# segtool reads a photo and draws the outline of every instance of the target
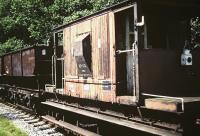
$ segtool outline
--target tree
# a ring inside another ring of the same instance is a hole
[[[60,25],[64,23],[68,23],[76,19],[93,13],[101,9],[103,9],[109,6],[118,3],[124,0],[0,0],[0,45],[2,50],[7,51],[7,44],[12,42],[7,42],[10,41],[20,41],[24,44],[28,44],[30,45],[40,43],[44,43],[50,37],[52,28],[56,26]],[[191,37],[196,37],[200,32],[199,24],[200,24],[199,18],[196,18],[196,21],[194,18],[192,25],[192,32],[193,36]],[[15,49],[14,45],[9,47]],[[4,50],[4,45],[6,49]],[[18,44],[21,46],[21,43]]]
[[[0,54],[4,54],[11,51],[15,51],[23,47],[24,44],[22,40],[17,39],[16,37],[13,37],[7,40],[7,41],[0,45]]]
[[[200,46],[200,18],[198,17],[196,17],[192,19],[191,24],[192,28],[191,26],[192,41],[197,47],[197,45]]]
[[[4,1],[6,0],[0,0],[0,34],[1,32],[0,39],[0,49],[3,53],[11,50],[16,49],[13,45],[8,46],[8,44],[19,43],[19,46],[21,46],[21,42],[17,41],[21,41],[25,44],[34,44],[44,42],[50,37],[51,31],[54,26],[60,25],[63,23],[67,23],[72,21],[83,16],[89,15],[98,10],[108,6],[109,5],[119,2],[121,0],[10,0]]]

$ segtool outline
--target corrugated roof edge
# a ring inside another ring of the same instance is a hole
[[[83,17],[79,18],[76,20],[69,23],[64,24],[59,26],[52,29],[52,33],[53,31],[54,33],[62,31],[63,29],[71,25],[81,21],[83,20],[91,17],[105,12],[111,10],[119,8],[123,6],[133,4],[131,3],[138,0],[127,0],[125,1],[124,1],[120,3],[113,5],[109,7],[96,12],[90,15]]]

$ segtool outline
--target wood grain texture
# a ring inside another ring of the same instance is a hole
[[[19,53],[12,54],[12,66],[13,76],[22,76],[22,69],[21,56],[21,52],[17,52]]]
[[[2,75],[2,58],[0,58],[0,75]]]
[[[23,76],[32,76],[34,75],[35,65],[35,49],[31,49],[27,50],[24,50],[22,53],[22,62],[23,72]]]
[[[11,59],[11,55],[7,55],[5,56],[4,57],[4,61],[3,59],[4,63],[4,74],[8,75],[9,76],[13,75],[12,74],[12,66]]]
[[[112,85],[112,83],[115,83],[115,61],[114,52],[115,54],[114,47],[115,40],[114,29],[114,13],[107,13],[89,19],[75,24],[64,29],[64,44],[65,74],[65,94],[76,97],[92,99],[110,102],[114,102],[116,97],[115,94],[115,85]],[[79,77],[77,71],[77,65],[73,55],[73,43],[78,36],[85,33],[90,33],[91,50],[91,54],[92,58],[91,67],[92,77],[84,79],[83,77]],[[103,90],[103,81],[109,81],[111,88],[110,90]]]

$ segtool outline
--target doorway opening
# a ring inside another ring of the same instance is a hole
[[[116,80],[117,84],[116,93],[118,96],[132,96],[135,94],[133,93],[134,87],[134,79],[133,60],[133,51],[131,51],[133,47],[132,46],[134,42],[134,10],[132,6],[131,8],[115,13],[115,31],[116,47],[116,51],[123,50],[123,51],[130,50],[130,52],[120,53],[116,53]]]

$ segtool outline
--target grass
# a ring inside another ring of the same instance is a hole
[[[11,123],[13,122],[11,122],[7,119],[1,116],[0,117],[0,136],[27,136],[27,134],[23,132],[19,129],[14,126],[15,125]]]

